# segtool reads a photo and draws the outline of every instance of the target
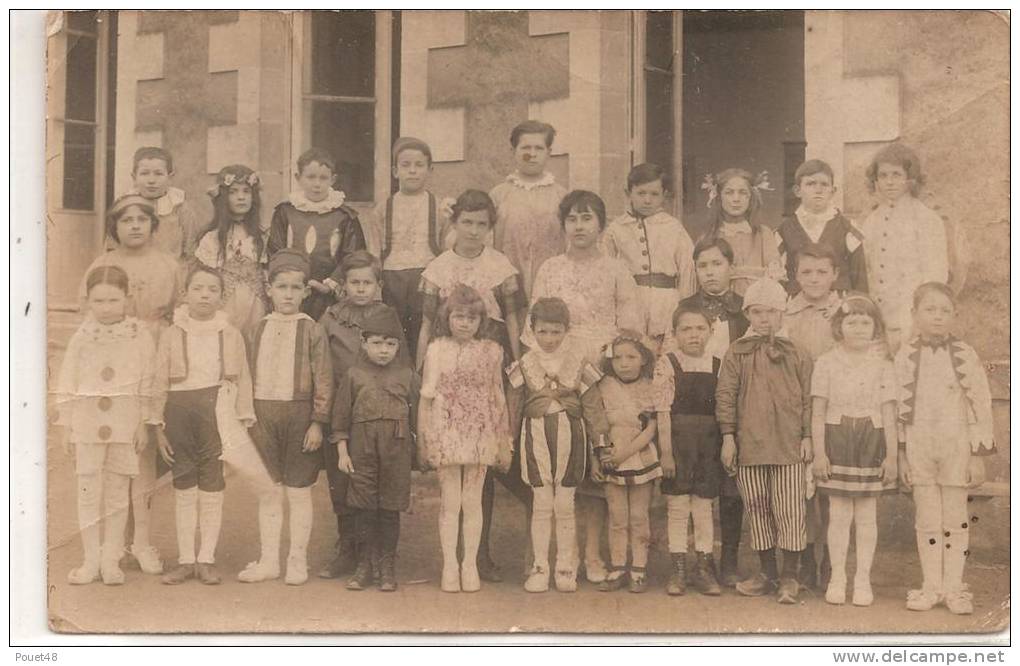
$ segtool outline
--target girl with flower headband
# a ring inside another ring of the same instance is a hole
[[[218,174],[216,183],[208,192],[213,201],[213,219],[200,241],[195,256],[200,263],[220,271],[225,283],[223,306],[231,324],[246,336],[266,313],[265,268],[266,257],[265,242],[260,225],[259,176],[249,168],[239,164],[224,167]]]
[[[341,284],[340,263],[346,255],[357,250],[367,249],[365,235],[356,211],[345,203],[345,193],[333,188],[337,175],[336,162],[332,156],[322,149],[312,147],[298,158],[296,178],[299,188],[289,194],[286,200],[277,205],[272,218],[267,246],[269,258],[283,247],[300,249],[310,256],[311,269],[308,284],[313,293],[303,301],[301,310],[317,321],[329,306],[334,303]]]
[[[629,583],[629,592],[640,593],[645,591],[647,584],[646,568],[650,538],[649,509],[655,480],[663,475],[656,447],[655,392],[652,379],[655,362],[654,352],[644,344],[642,333],[622,329],[606,350],[602,365],[605,376],[598,382],[609,426],[609,446],[597,449],[600,474],[592,475],[604,481],[608,506],[611,567],[606,579],[600,584],[599,591],[614,591]],[[628,546],[631,554],[629,570],[626,565]]]
[[[150,404],[154,373],[155,346],[152,338],[141,320],[127,314],[129,276],[121,267],[110,265],[91,269],[86,276],[87,317],[68,344],[56,385],[57,424],[63,426],[62,449],[76,460],[78,518],[84,550],[84,562],[67,576],[71,584],[88,584],[100,578],[108,585],[124,584],[125,576],[119,565],[122,554],[128,512],[130,480],[140,474],[140,452],[149,446],[149,434],[146,424],[151,422]],[[158,554],[152,553],[155,564],[159,564]]]
[[[896,382],[892,363],[876,350],[875,341],[883,338],[884,330],[881,314],[873,301],[863,295],[850,295],[843,301],[831,318],[831,329],[837,345],[816,359],[811,381],[812,413],[813,470],[818,492],[829,497],[828,547],[831,566],[831,577],[825,595],[826,601],[833,604],[844,604],[846,595],[846,561],[852,523],[856,539],[856,569],[852,600],[854,605],[867,606],[873,602],[870,573],[877,540],[877,498],[883,491],[894,489],[897,477],[896,442]]]
[[[702,186],[708,193],[708,207],[710,211],[710,227],[704,237],[719,237],[725,239],[732,247],[735,255],[731,285],[736,294],[743,295],[749,285],[756,280],[765,277],[777,280],[784,279],[785,274],[781,265],[777,237],[771,228],[761,222],[757,215],[762,205],[762,192],[774,190],[768,179],[768,172],[763,171],[756,178],[747,170],[736,168],[727,168],[715,176],[707,175]]]
[[[138,194],[128,194],[117,199],[110,208],[106,221],[106,236],[117,245],[96,259],[88,269],[79,291],[80,303],[88,305],[88,278],[96,269],[115,267],[122,269],[127,274],[125,312],[128,317],[136,317],[155,342],[163,329],[169,325],[178,295],[183,285],[183,267],[176,257],[158,247],[154,236],[161,222],[150,200]],[[150,504],[155,488],[156,446],[144,446],[139,452],[139,471],[131,480],[132,521],[131,525],[132,543],[129,550],[137,560],[142,571],[148,574],[159,574],[164,569],[158,552],[150,541]]]

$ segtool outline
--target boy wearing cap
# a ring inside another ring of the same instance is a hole
[[[358,563],[354,575],[347,581],[347,590],[363,590],[372,584],[374,554],[378,553],[379,588],[383,591],[396,591],[395,560],[399,534],[399,512],[407,510],[410,503],[410,480],[414,448],[411,436],[410,417],[418,397],[420,382],[416,373],[404,364],[396,363],[403,331],[396,313],[389,309],[376,311],[361,323],[362,355],[339,384],[333,411],[331,442],[337,444],[337,469],[349,476],[345,503],[353,512]]]
[[[259,497],[261,560],[248,565],[237,577],[243,582],[257,582],[278,577],[284,493],[290,508],[290,544],[285,581],[289,585],[301,585],[307,581],[307,549],[312,527],[312,487],[322,466],[323,429],[330,421],[333,381],[329,345],[324,329],[308,315],[300,311],[301,303],[309,293],[307,282],[310,268],[307,256],[298,250],[281,249],[270,260],[268,270],[268,293],[274,309],[255,326],[250,347],[254,390],[254,406],[257,422],[252,432],[254,442],[276,486]]]
[[[751,328],[730,346],[721,365],[716,391],[716,415],[723,438],[721,457],[726,473],[736,477],[751,526],[751,546],[759,555],[762,570],[755,576],[737,584],[737,591],[746,596],[760,596],[778,591],[780,603],[795,604],[798,590],[797,573],[801,553],[806,546],[804,462],[811,461],[810,379],[812,370],[811,357],[791,342],[782,326],[787,297],[785,289],[776,281],[767,278],[750,285],[744,296],[744,310]],[[784,552],[782,574],[777,570],[776,545]]]

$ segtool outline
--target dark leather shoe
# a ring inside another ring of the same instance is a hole
[[[770,579],[763,573],[760,572],[751,578],[737,583],[735,587],[738,593],[744,596],[748,596],[753,597],[769,595],[775,593],[778,587],[778,581]]]

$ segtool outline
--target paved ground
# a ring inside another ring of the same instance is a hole
[[[653,513],[653,547],[650,565],[650,588],[646,594],[601,593],[585,582],[575,594],[528,594],[522,588],[524,512],[499,488],[494,546],[509,581],[487,585],[476,594],[443,594],[438,587],[440,559],[437,530],[438,491],[434,474],[415,477],[411,512],[403,516],[398,568],[399,590],[392,594],[346,591],[340,582],[313,578],[303,587],[288,587],[280,580],[256,585],[237,583],[233,575],[257,556],[258,538],[254,496],[239,482],[229,480],[217,563],[225,584],[209,588],[194,582],[171,588],[135,569],[128,569],[126,586],[72,586],[66,583],[67,572],[78,564],[81,552],[76,527],[72,461],[56,450],[51,436],[49,451],[49,609],[51,626],[55,631],[101,633],[232,632],[477,632],[750,633],[820,633],[953,634],[997,632],[1009,625],[1009,498],[973,501],[970,513],[979,520],[974,526],[967,576],[975,596],[975,615],[956,617],[941,607],[925,614],[904,610],[905,590],[918,584],[920,575],[914,543],[911,501],[903,495],[881,501],[879,549],[873,574],[876,604],[868,609],[828,606],[817,592],[804,592],[798,606],[780,606],[771,599],[745,599],[730,591],[715,599],[692,594],[677,599],[663,593],[668,569],[662,510]],[[313,571],[329,558],[335,535],[323,478],[315,488],[315,521],[309,553]],[[155,497],[153,541],[167,560],[175,557],[172,492],[168,487]],[[741,552],[741,569],[748,574],[757,566],[751,552]]]

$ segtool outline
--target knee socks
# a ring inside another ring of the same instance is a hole
[[[736,551],[739,545],[742,530],[743,504],[741,497],[720,496],[719,503],[721,541],[723,549],[731,549]]]
[[[577,543],[574,506],[575,488],[556,486],[553,504],[556,526],[556,542],[557,546],[556,567],[557,572],[572,573],[577,570]]]
[[[312,508],[311,487],[297,488],[287,487],[285,490],[289,507],[290,517],[289,527],[290,537],[290,542],[288,559],[307,561],[307,549],[312,527]]]
[[[179,563],[183,565],[194,564],[196,556],[195,547],[195,538],[198,521],[197,513],[198,495],[197,486],[185,489],[175,489],[175,514]]]
[[[279,567],[280,540],[283,520],[283,499],[284,491],[281,486],[272,485],[259,496],[259,525],[261,550],[260,555],[260,563],[274,569]]]
[[[81,474],[77,476],[78,493],[77,494],[78,518],[84,553],[85,566],[98,568],[101,556],[100,507],[102,492],[102,476],[98,474]]]
[[[104,520],[104,542],[102,548],[102,557],[104,561],[118,563],[123,553],[124,541],[124,534],[127,521],[130,498],[130,478],[124,475],[111,472],[103,472],[103,489],[105,513]]]
[[[222,521],[223,491],[207,492],[198,490],[198,520],[201,539],[201,545],[198,555],[198,562],[212,564],[215,560],[215,551],[218,541]]]

